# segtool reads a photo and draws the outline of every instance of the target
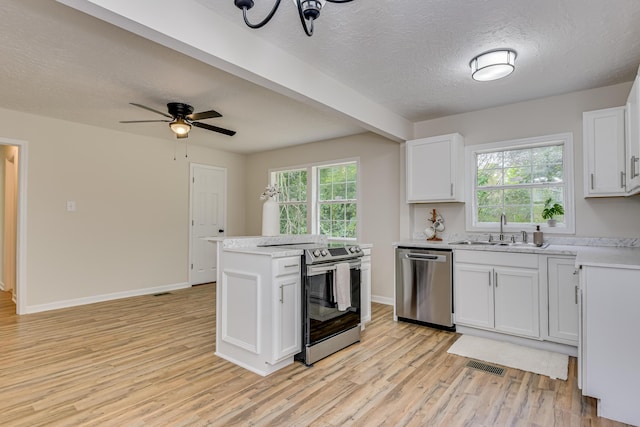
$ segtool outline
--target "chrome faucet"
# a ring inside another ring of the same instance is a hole
[[[507,225],[507,221],[505,213],[503,212],[500,217],[500,230],[499,239],[500,241],[504,241],[503,224],[506,225]]]

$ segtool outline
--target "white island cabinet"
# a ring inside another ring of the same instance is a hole
[[[301,255],[279,257],[268,252],[234,251],[223,250],[218,252],[221,268],[217,285],[217,318],[216,355],[263,376],[267,375],[292,363],[295,355],[301,351]]]

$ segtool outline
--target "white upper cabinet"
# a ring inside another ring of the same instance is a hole
[[[626,156],[627,160],[626,164],[627,170],[627,191],[629,195],[638,194],[640,191],[640,75],[636,77],[627,101],[626,120],[627,129]]]
[[[406,145],[406,191],[408,203],[435,202],[464,202],[464,139],[459,133],[408,141]]]
[[[583,112],[584,164],[584,197],[595,197],[622,196],[626,195],[625,158],[625,107],[618,107],[587,112]]]

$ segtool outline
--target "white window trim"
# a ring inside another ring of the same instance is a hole
[[[311,234],[319,234],[319,225],[316,220],[319,215],[319,208],[317,200],[318,180],[318,168],[329,166],[337,166],[350,163],[356,163],[357,169],[357,199],[356,203],[357,207],[357,213],[356,218],[357,222],[355,239],[338,239],[327,236],[329,242],[351,242],[360,240],[361,233],[362,213],[361,168],[359,157],[350,158],[303,164],[302,165],[274,168],[268,169],[268,182],[273,185],[272,176],[275,173],[284,171],[306,169],[307,173],[307,223]]]
[[[473,232],[497,232],[500,227],[499,222],[477,225],[477,209],[475,195],[475,186],[477,177],[476,164],[476,154],[481,153],[529,147],[542,146],[560,142],[564,144],[564,150],[563,169],[565,185],[565,206],[564,224],[559,224],[555,227],[550,227],[545,223],[539,224],[543,232],[553,234],[575,234],[575,225],[573,155],[573,134],[570,132],[536,137],[473,145],[465,147],[465,158],[466,168],[470,177],[467,181],[466,201],[465,205],[466,231]],[[502,227],[506,232],[535,231],[535,225],[508,224]]]

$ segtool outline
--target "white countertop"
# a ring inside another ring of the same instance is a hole
[[[549,246],[540,248],[536,247],[505,246],[461,245],[452,245],[445,241],[440,242],[421,240],[405,240],[392,244],[396,247],[401,246],[408,247],[438,249],[467,250],[471,250],[501,252],[508,252],[531,253],[546,255],[576,256],[576,266],[596,266],[618,268],[640,269],[640,247],[587,246],[577,245],[562,245],[550,244]]]
[[[580,247],[576,260],[576,265],[581,266],[593,266],[615,268],[640,269],[640,248],[636,247],[622,248],[624,247]]]
[[[281,235],[283,236],[264,237],[260,236],[218,237],[207,237],[202,239],[212,242],[217,242],[221,244],[224,251],[248,254],[269,256],[273,258],[277,258],[303,255],[303,250],[291,247],[281,246],[258,246],[261,245],[280,245],[293,244],[316,243],[326,243],[326,236],[312,235]],[[366,243],[358,244],[362,249],[370,249],[374,245]]]

